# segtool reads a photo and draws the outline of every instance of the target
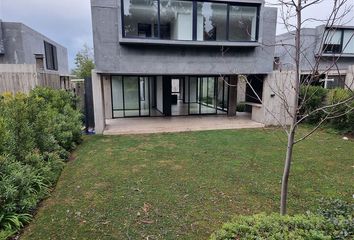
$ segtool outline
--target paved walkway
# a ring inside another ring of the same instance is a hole
[[[250,115],[241,115],[236,117],[218,116],[194,116],[166,117],[126,118],[107,120],[104,135],[112,135],[135,134],[159,133],[170,132],[202,131],[205,130],[230,129],[255,128],[261,128],[265,125],[250,120]]]

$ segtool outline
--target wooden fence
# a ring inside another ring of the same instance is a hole
[[[60,76],[57,74],[53,74],[42,72],[38,72],[35,64],[0,64],[0,94],[6,92],[10,92],[14,93],[19,92],[28,93],[32,89],[37,86],[44,86],[59,89],[61,88],[60,80]]]

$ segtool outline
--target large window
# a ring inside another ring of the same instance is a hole
[[[197,41],[227,41],[227,4],[220,3],[202,2],[198,2],[197,9]]]
[[[164,0],[163,0],[160,0],[160,39],[184,40],[192,40],[192,22],[193,14],[192,16],[193,3],[189,1]]]
[[[158,0],[123,0],[124,12],[123,20],[124,24],[124,36],[129,37],[135,37],[148,38],[157,37],[157,35],[153,34],[157,32],[158,14]]]
[[[257,16],[257,7],[243,6],[230,6],[229,19],[229,41],[256,41]]]
[[[341,53],[346,54],[354,54],[354,28],[353,30],[349,29],[330,29],[328,30],[327,30],[324,36],[324,40],[323,51],[324,53],[341,54]]]
[[[354,30],[345,30],[343,34],[343,53],[345,53],[354,54]]]
[[[55,46],[45,41],[44,42],[45,54],[46,66],[48,70],[58,70],[57,52],[57,50]]]
[[[208,2],[193,0],[122,0],[123,8],[122,7],[123,36],[129,38],[153,38],[167,40],[182,40],[205,41],[233,41],[237,42],[242,41],[257,41],[258,21],[259,11],[260,5],[250,5],[207,1]]]

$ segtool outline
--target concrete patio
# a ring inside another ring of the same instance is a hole
[[[106,120],[106,127],[103,135],[115,135],[138,134],[156,133],[179,132],[196,131],[211,130],[232,129],[255,128],[261,128],[265,125],[251,120],[249,114],[240,114],[236,117],[218,116],[190,116],[168,117],[125,118]]]

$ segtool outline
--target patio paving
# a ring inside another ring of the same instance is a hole
[[[167,117],[155,117],[125,118],[106,120],[106,127],[103,135],[115,135],[138,134],[158,133],[177,132],[199,131],[208,130],[234,129],[253,128],[263,128],[265,125],[251,120],[249,114],[239,114],[235,117],[219,116],[189,116]]]

